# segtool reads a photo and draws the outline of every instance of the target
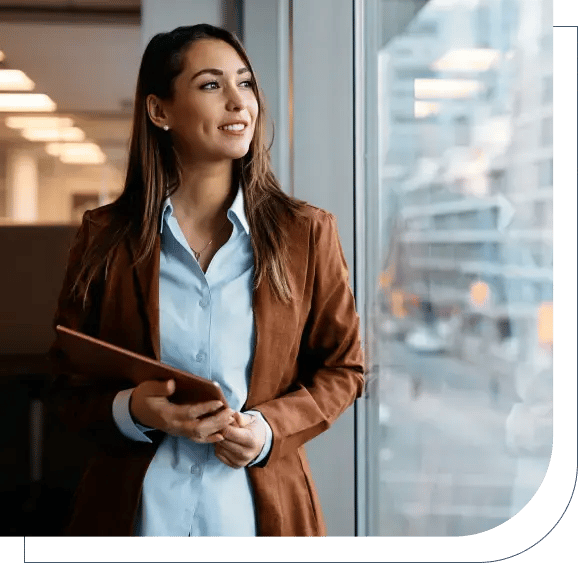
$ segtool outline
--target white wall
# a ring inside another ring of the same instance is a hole
[[[141,38],[143,50],[150,39],[157,33],[170,31],[177,27],[205,23],[218,26],[222,26],[221,0],[141,0]]]
[[[275,172],[285,190],[290,194],[292,190],[290,152],[289,105],[290,101],[289,52],[289,0],[244,0],[244,45],[250,58],[266,101],[269,138],[271,140],[274,125],[274,143],[271,149],[272,164]]]
[[[294,118],[294,195],[335,214],[346,259],[352,274],[354,261],[353,247],[354,211],[353,138],[353,0],[293,0]],[[330,536],[354,536],[354,411],[350,408],[330,430],[313,441],[307,449],[321,498]]]

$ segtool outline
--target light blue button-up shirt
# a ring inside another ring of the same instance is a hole
[[[204,274],[197,262],[174,215],[170,199],[166,201],[162,213],[159,293],[161,361],[170,365],[218,382],[231,408],[239,412],[246,400],[254,350],[254,323],[252,307],[254,264],[249,228],[244,211],[241,188],[227,214],[234,227],[229,240],[217,251]],[[256,519],[252,491],[246,469],[231,469],[215,457],[213,445],[196,443],[186,438],[166,435],[158,448],[145,476],[134,535],[144,536],[256,536]],[[131,389],[118,393],[113,404],[113,417],[123,435],[138,441],[150,441],[145,433],[148,429],[133,422],[128,409]],[[270,426],[264,420],[267,432],[266,442],[260,455],[253,463],[258,463],[266,456],[271,446],[272,439]],[[262,417],[256,411],[247,411]]]

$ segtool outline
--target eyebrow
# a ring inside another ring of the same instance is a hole
[[[221,76],[225,73],[222,70],[213,68],[206,68],[208,69],[203,69],[194,74],[191,80],[193,80],[200,75],[205,74],[211,74]],[[249,68],[245,67],[244,67],[237,70],[237,74],[243,74],[247,72],[250,72]]]

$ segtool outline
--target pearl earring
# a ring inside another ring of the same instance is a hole
[[[168,131],[169,130],[169,126],[165,124],[163,127],[164,131]]]

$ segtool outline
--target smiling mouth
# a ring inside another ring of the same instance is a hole
[[[225,125],[217,128],[223,131],[230,132],[243,132],[247,127],[247,125],[243,123],[237,123],[235,124]]]

